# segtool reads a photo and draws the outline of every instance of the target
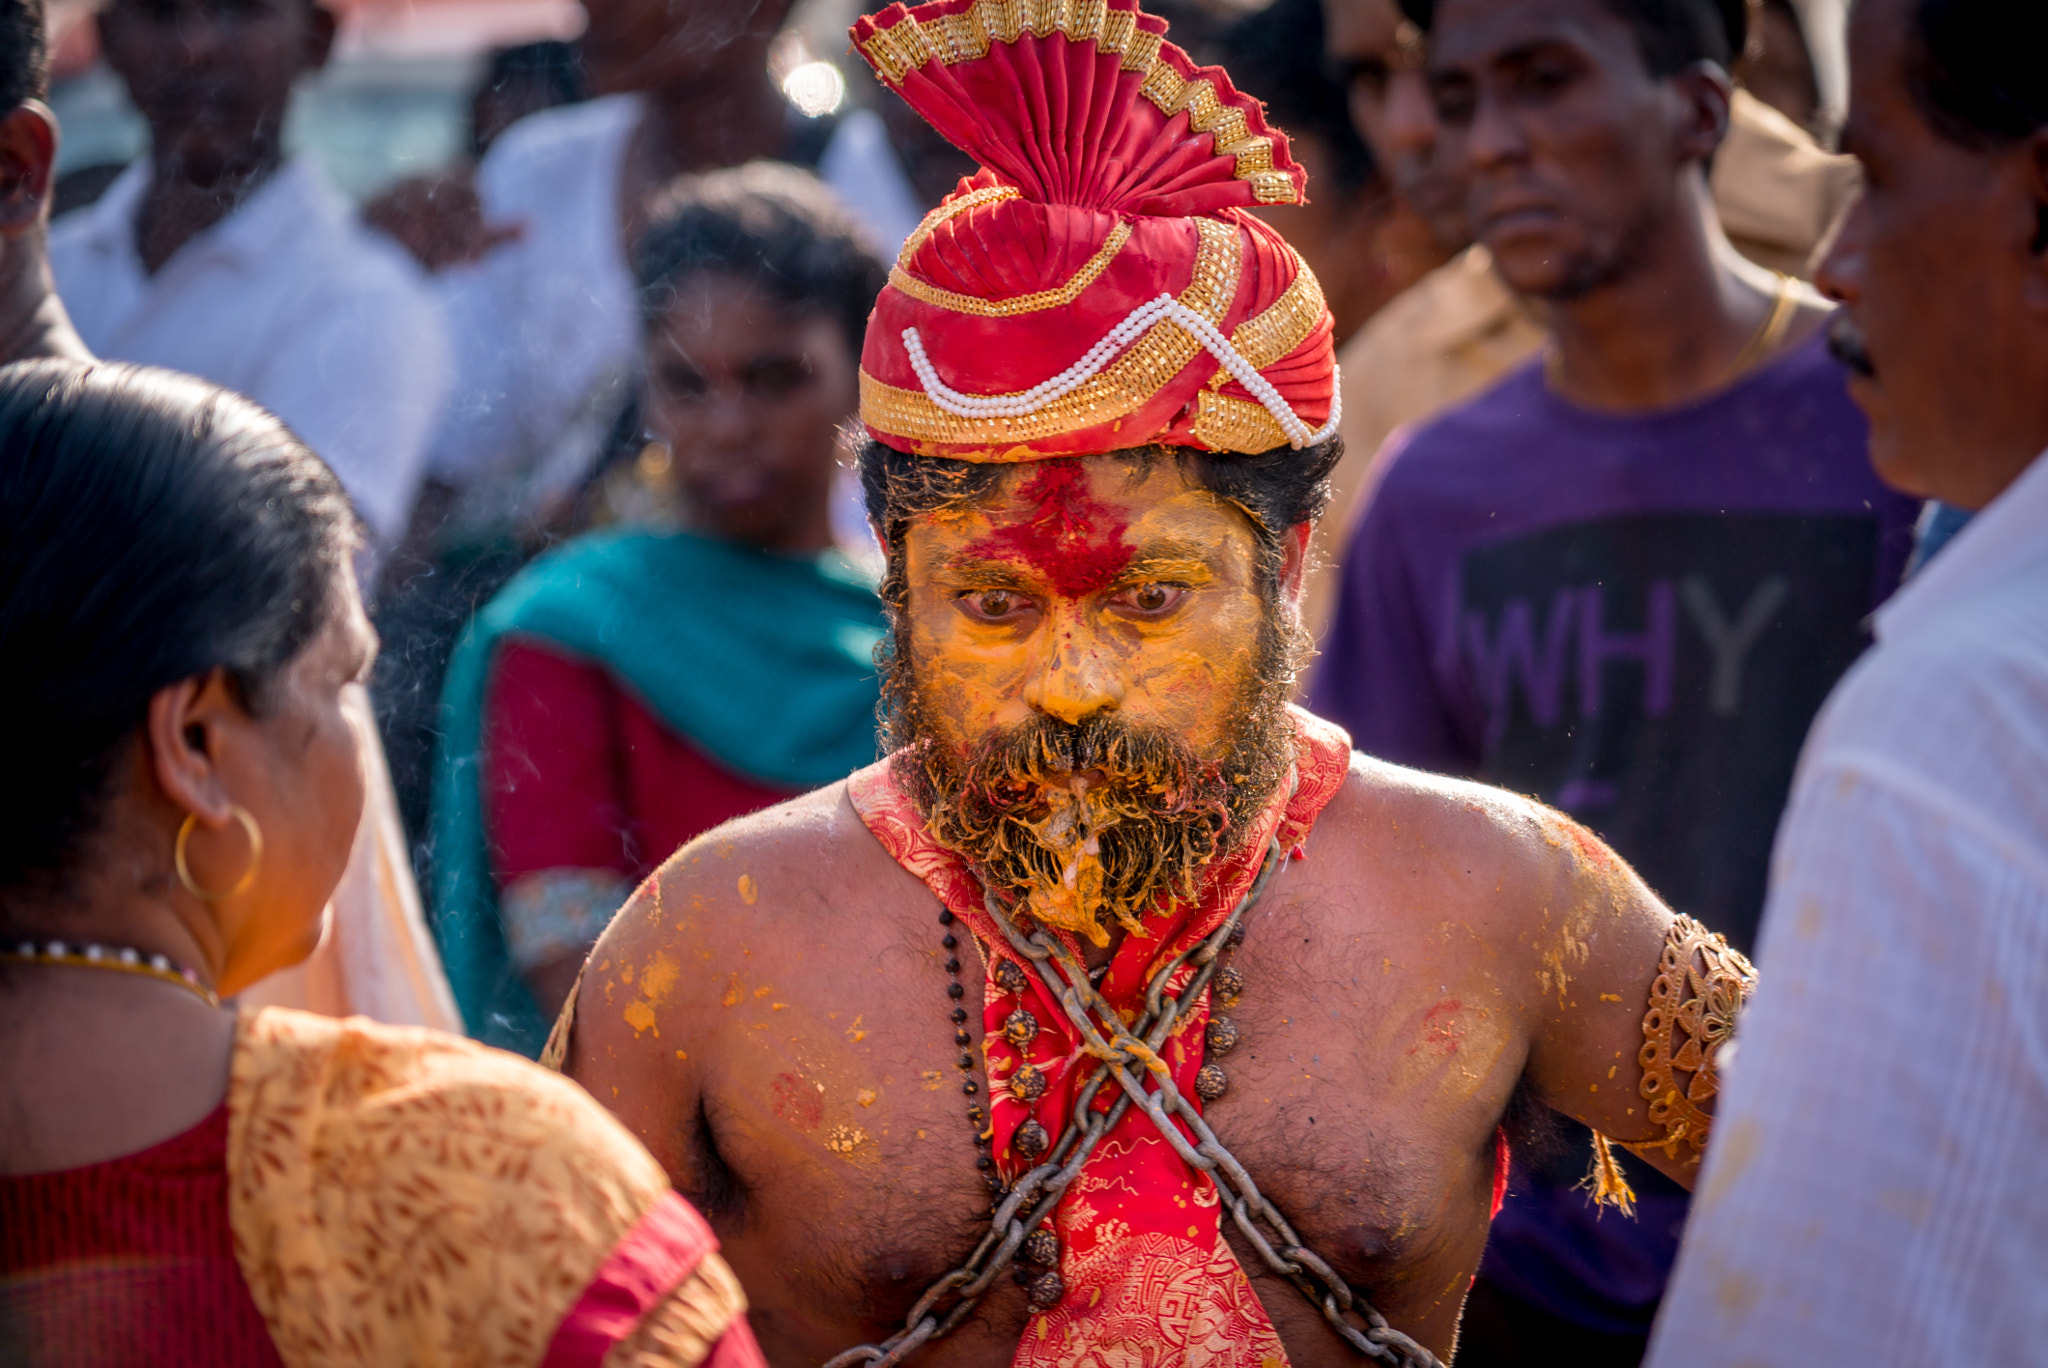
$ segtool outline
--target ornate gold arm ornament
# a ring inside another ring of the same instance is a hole
[[[1639,1053],[1641,1095],[1648,1103],[1648,1120],[1664,1129],[1660,1138],[1623,1144],[1629,1151],[1646,1157],[1649,1151],[1661,1150],[1668,1159],[1698,1163],[1712,1130],[1712,1113],[1705,1107],[1720,1089],[1715,1057],[1733,1033],[1738,1015],[1757,985],[1757,971],[1747,958],[1689,916],[1678,915],[1668,931],[1642,1026],[1644,1043]],[[1596,1204],[1612,1204],[1631,1215],[1634,1197],[1612,1156],[1608,1137],[1595,1132],[1595,1168],[1589,1180]],[[1689,1075],[1681,1091],[1676,1074]]]

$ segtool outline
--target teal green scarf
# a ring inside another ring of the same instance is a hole
[[[527,567],[471,621],[455,651],[442,696],[432,811],[434,927],[449,977],[470,1033],[484,1042],[536,1056],[549,1030],[506,950],[486,846],[479,755],[486,680],[498,643],[508,635],[535,638],[602,666],[671,728],[719,764],[764,784],[808,789],[835,781],[875,760],[878,688],[872,652],[884,633],[881,606],[867,577],[836,551],[814,560],[788,559],[683,533],[599,533],[562,546]]]

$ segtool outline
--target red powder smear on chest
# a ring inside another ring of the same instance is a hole
[[[1047,462],[1017,490],[1017,499],[1027,510],[1021,518],[1005,523],[969,547],[970,554],[987,559],[1019,561],[1029,566],[1061,596],[1077,598],[1105,589],[1128,565],[1135,551],[1124,538],[1128,525],[1115,508],[1094,498],[1079,460],[1063,459]]]

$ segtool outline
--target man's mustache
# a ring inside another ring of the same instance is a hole
[[[1847,310],[1843,309],[1836,312],[1828,323],[1827,340],[1829,351],[1834,357],[1854,373],[1866,379],[1875,379],[1876,369],[1860,330]]]
[[[995,813],[1043,807],[1047,787],[1066,788],[1076,775],[1093,774],[1092,788],[1116,795],[1118,805],[1160,816],[1183,814],[1206,798],[1216,803],[1217,793],[1197,794],[1202,788],[1222,786],[1181,739],[1165,731],[1135,727],[1112,715],[1099,715],[1074,724],[1043,716],[989,737],[968,763],[968,775],[972,796]]]

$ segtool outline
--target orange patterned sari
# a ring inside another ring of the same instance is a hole
[[[1209,1368],[1274,1368],[1287,1362],[1284,1347],[1221,1229],[1222,1205],[1214,1181],[1182,1160],[1146,1115],[1133,1106],[1102,1139],[1055,1211],[1064,1294],[1055,1306],[1031,1318],[1014,1359],[1019,1368],[1144,1368],[1191,1364]],[[958,856],[935,842],[885,761],[852,777],[849,794],[863,821],[898,862],[926,883],[972,932],[986,967],[985,1028],[994,1152],[1004,1178],[1013,1182],[1035,1163],[1011,1145],[1020,1127],[1035,1121],[1057,1143],[1093,1063],[1063,1010],[985,911],[982,887]],[[1207,873],[1198,905],[1154,914],[1144,936],[1127,936],[1098,988],[1112,1006],[1136,1019],[1154,968],[1215,931],[1249,890],[1271,844],[1297,856],[1317,816],[1342,785],[1352,751],[1347,735],[1332,725],[1296,709],[1296,760],[1289,796],[1271,805],[1231,858]],[[1207,991],[1159,1051],[1182,1095],[1194,1100],[1209,1015]],[[1022,1046],[1003,1027],[1019,1008],[1029,1012],[1039,1028]],[[996,972],[1006,960],[1026,970],[1021,991],[1008,991]],[[1044,1080],[1045,1088],[1014,1086],[1027,1067]],[[1195,971],[1184,964],[1168,988],[1176,992]],[[1068,932],[1058,933],[1078,959],[1081,949]],[[1108,1089],[1097,1092],[1094,1107],[1108,1110]]]
[[[754,1368],[762,1361],[743,1318],[744,1296],[703,1220],[670,1190],[665,1174],[638,1141],[576,1085],[515,1056],[441,1033],[273,1008],[241,1013],[232,1057],[226,1158],[228,1210],[236,1261],[286,1368],[348,1368],[368,1364],[577,1368]]]

